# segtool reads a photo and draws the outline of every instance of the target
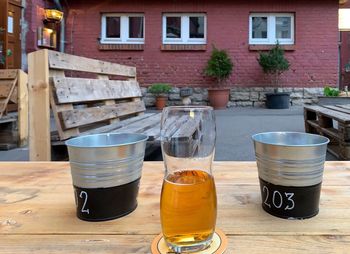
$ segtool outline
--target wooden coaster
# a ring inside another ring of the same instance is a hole
[[[227,244],[228,244],[226,235],[220,229],[216,229],[214,234],[213,237],[212,242],[208,248],[199,252],[194,252],[197,254],[223,254],[227,248]],[[168,254],[172,253],[174,254],[176,253],[172,252],[166,244],[163,236],[161,232],[153,241],[151,247],[152,254]]]

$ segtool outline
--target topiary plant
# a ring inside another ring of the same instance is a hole
[[[170,92],[172,88],[171,85],[170,85],[166,83],[154,83],[149,87],[148,91],[158,96],[162,94],[166,94]]]
[[[220,86],[223,84],[226,79],[228,79],[232,72],[234,66],[226,50],[220,50],[213,46],[213,48],[210,59],[208,61],[206,66],[204,70],[205,75],[216,79],[217,81],[217,85]]]
[[[285,58],[284,54],[284,50],[280,47],[278,43],[267,53],[260,52],[258,60],[259,64],[262,68],[264,73],[271,75],[272,83],[276,88],[275,87],[275,92],[277,92],[279,86],[279,82],[281,74],[289,69],[290,65],[289,61]]]

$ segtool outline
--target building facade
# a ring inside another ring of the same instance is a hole
[[[342,31],[344,32],[340,32],[340,87],[343,88],[347,85],[349,90],[350,88],[350,31]],[[345,4],[341,5],[341,8],[346,8],[350,9],[350,2],[346,2]]]
[[[137,66],[138,80],[143,87],[158,82],[165,82],[177,87],[198,87],[198,101],[207,99],[205,88],[212,86],[214,82],[203,74],[203,70],[210,55],[212,46],[227,50],[234,64],[234,70],[226,85],[243,94],[244,100],[260,102],[264,99],[263,94],[251,94],[254,92],[269,91],[270,81],[257,62],[258,52],[270,49],[277,41],[285,50],[286,55],[292,66],[282,76],[281,82],[288,91],[295,92],[294,97],[304,99],[311,98],[306,93],[319,93],[324,86],[337,86],[339,76],[338,51],[338,16],[339,0],[308,1],[300,0],[234,1],[222,0],[184,1],[137,0],[121,1],[67,0],[62,2],[65,18],[57,30],[57,35],[64,25],[64,31],[59,40],[63,42],[61,49],[68,53],[129,65]],[[26,24],[26,53],[38,49],[38,27],[42,26],[42,9],[57,5],[61,1],[27,0],[25,16]],[[178,94],[174,94],[174,100],[178,100]],[[55,47],[59,49],[59,41]]]

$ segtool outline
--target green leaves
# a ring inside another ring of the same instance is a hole
[[[271,49],[268,53],[260,52],[259,55],[258,61],[263,70],[264,73],[268,74],[273,76],[272,81],[275,86],[279,86],[279,82],[280,76],[283,72],[289,69],[290,65],[289,61],[285,58],[284,54],[284,50],[280,47],[278,43],[277,42],[276,46]]]
[[[289,69],[290,65],[289,61],[285,58],[284,54],[284,50],[278,45],[280,44],[275,44],[277,45],[267,53],[260,52],[258,61],[264,72],[264,73],[271,74],[279,73],[280,74],[285,71]]]
[[[340,92],[339,89],[335,88],[333,88],[326,86],[324,89],[324,94],[325,96],[334,97],[339,96]]]
[[[158,94],[157,95],[161,94],[165,94],[170,92],[172,88],[171,85],[164,83],[154,83],[156,84],[152,84],[149,88],[148,91],[154,94]]]
[[[215,78],[219,83],[220,84],[231,75],[233,67],[234,66],[228,54],[225,50],[220,50],[213,46],[213,48],[210,59],[209,59],[206,67],[204,70],[205,75]]]

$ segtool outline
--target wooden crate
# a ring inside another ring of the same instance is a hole
[[[312,105],[304,107],[304,111],[305,131],[311,133],[322,135],[327,137],[331,140],[328,146],[328,151],[334,155],[339,159],[350,160],[350,105],[348,104],[346,105]]]
[[[14,70],[0,70],[0,147],[4,149],[8,149],[18,145],[23,146],[27,144],[28,136],[28,97],[27,78],[27,74],[20,70],[12,69]],[[10,106],[11,111],[18,111],[15,113],[6,115]]]

